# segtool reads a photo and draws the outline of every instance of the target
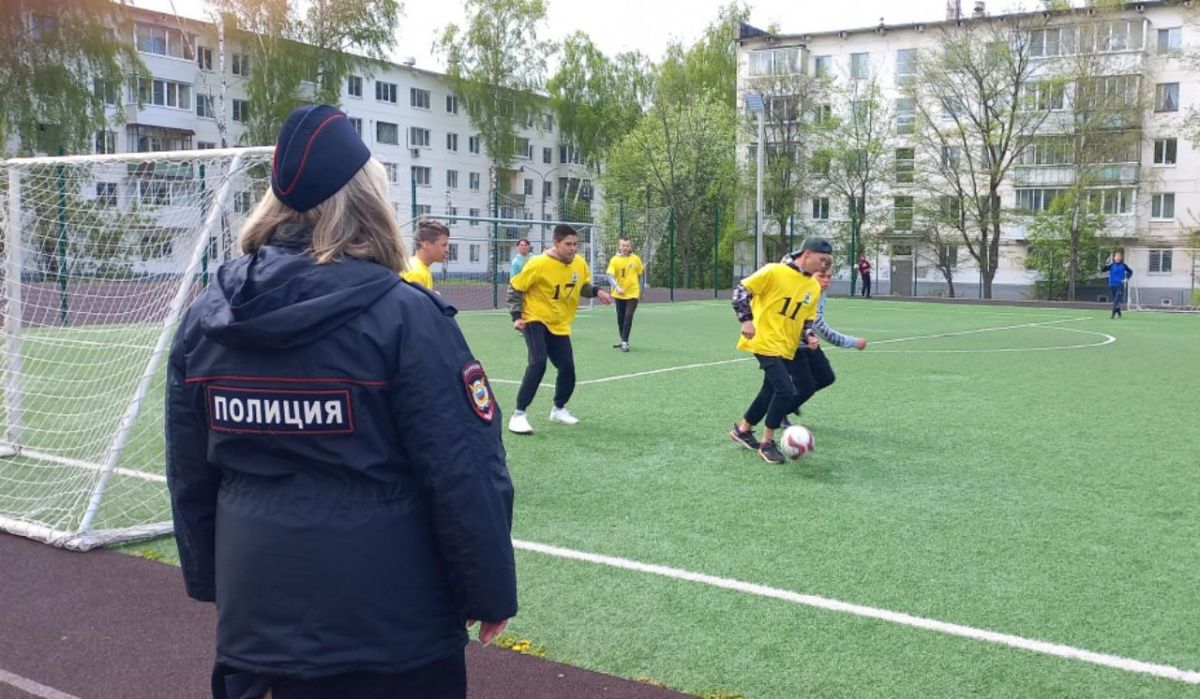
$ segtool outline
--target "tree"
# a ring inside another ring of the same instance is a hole
[[[963,235],[969,231],[967,219],[961,206],[962,198],[949,195],[938,195],[933,197],[922,197],[916,204],[916,216],[920,224],[916,237],[918,244],[914,252],[939,271],[947,285],[949,299],[956,297],[954,278],[958,263],[958,247]]]
[[[649,101],[653,80],[652,66],[643,54],[636,52],[622,53],[611,59],[596,47],[584,32],[576,32],[567,37],[562,46],[558,70],[546,85],[551,107],[559,126],[561,139],[575,147],[581,162],[598,173],[612,147],[627,133],[635,127]]]
[[[14,138],[18,152],[90,152],[95,133],[109,125],[106,101],[120,106],[126,77],[146,72],[133,44],[127,40],[134,33],[122,5],[104,0],[6,0],[0,3],[0,122],[0,148],[6,149]],[[116,109],[118,121],[123,111]]]
[[[1052,99],[1062,88],[1061,83],[1043,73],[1042,65],[1033,60],[1031,29],[1045,27],[1045,21],[1010,16],[1003,21],[985,19],[968,21],[942,29],[936,48],[916,58],[916,76],[907,87],[917,123],[915,133],[924,159],[940,159],[952,152],[958,160],[956,167],[940,169],[944,182],[934,182],[933,188],[958,197],[970,228],[961,239],[980,270],[983,298],[992,297],[992,284],[1000,262],[999,248],[1004,214],[999,191],[1014,164],[1051,114],[1038,100]]]
[[[402,12],[400,0],[314,0],[304,16],[299,15],[288,0],[210,0],[220,12],[234,19],[235,27],[231,33],[247,52],[249,76],[246,83],[249,111],[243,142],[248,145],[268,145],[273,142],[288,114],[301,104],[317,102],[340,105],[341,84],[355,71],[370,73],[385,63],[388,52],[395,44],[394,29]]]
[[[538,39],[538,32],[546,17],[545,0],[464,0],[464,9],[468,19],[465,29],[451,23],[444,27],[435,47],[446,59],[448,65],[447,76],[454,92],[462,99],[471,123],[478,132],[495,168],[511,168],[517,154],[518,129],[534,120],[545,100],[538,93],[542,90],[547,58],[554,44]]]
[[[746,94],[758,94],[763,99],[764,144],[757,144],[757,114],[750,114],[743,127],[751,133],[755,148],[764,147],[763,191],[768,215],[775,222],[781,249],[785,248],[790,223],[796,213],[797,202],[802,201],[809,190],[806,151],[815,132],[811,109],[823,88],[823,81],[804,72],[799,64],[799,53],[797,49],[797,60],[784,68],[777,68],[764,75],[752,76],[746,81]],[[756,158],[750,158],[751,170],[757,166]]]
[[[1076,280],[1080,273],[1079,260],[1097,260],[1102,246],[1099,236],[1107,226],[1107,218],[1102,211],[1100,201],[1081,188],[1073,187],[1052,201],[1048,209],[1036,214],[1030,227],[1030,249],[1025,261],[1026,268],[1038,272],[1045,285],[1046,298],[1053,299],[1066,292],[1068,300],[1074,300]],[[1095,267],[1090,270],[1094,277]]]
[[[839,97],[838,103],[847,105],[847,112],[836,114],[828,104],[816,104],[812,114],[814,147],[811,151],[809,166],[813,181],[826,192],[838,195],[847,202],[849,220],[848,263],[852,268],[860,251],[865,248],[862,239],[887,209],[877,202],[873,206],[870,196],[880,183],[893,156],[888,144],[893,122],[892,110],[883,100],[877,83],[872,79],[847,78],[839,85],[830,85],[828,92]],[[909,207],[907,223],[911,230],[913,210]],[[851,295],[855,290],[856,278],[851,274]]]

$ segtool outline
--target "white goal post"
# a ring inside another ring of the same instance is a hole
[[[1148,247],[1137,246],[1125,248],[1125,261],[1135,273],[1127,285],[1127,304],[1131,310],[1189,312],[1200,312],[1200,248],[1170,247]]]
[[[198,294],[221,261],[230,258],[242,221],[267,187],[272,148],[249,148],[0,160],[0,227],[3,233],[3,346],[0,421],[0,529],[75,550],[165,534],[171,531],[169,500],[165,488],[162,412],[166,355],[182,309]]]

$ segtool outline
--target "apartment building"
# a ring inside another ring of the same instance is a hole
[[[1193,175],[1200,166],[1200,154],[1184,132],[1183,122],[1190,109],[1200,103],[1200,74],[1183,57],[1200,46],[1195,23],[1188,20],[1191,8],[1168,2],[1140,2],[1100,17],[1084,11],[1039,14],[1044,23],[1029,36],[1033,61],[1048,61],[1077,52],[1093,52],[1122,67],[1111,80],[1148,96],[1137,145],[1104,169],[1104,180],[1095,192],[1107,219],[1105,235],[1114,245],[1127,246],[1143,304],[1189,304],[1198,273],[1194,233],[1200,225],[1200,182]],[[912,78],[914,52],[934,49],[942,32],[964,22],[1002,22],[1013,17],[989,16],[983,2],[975,2],[962,17],[958,2],[950,0],[945,20],[899,26],[886,25],[817,33],[760,34],[743,37],[739,43],[739,94],[744,96],[756,77],[801,72],[832,75],[835,80],[874,80],[896,121],[888,137],[898,160],[913,157],[911,100],[905,100],[904,83]],[[1028,215],[1047,207],[1057,193],[1075,181],[1075,168],[1053,154],[1030,147],[1014,165],[1001,192],[1001,205],[1008,213],[1001,240],[1001,261],[992,290],[995,298],[1032,298],[1037,275],[1024,268],[1029,246]],[[894,224],[879,232],[883,240],[874,257],[879,292],[903,295],[945,295],[947,286],[928,249],[922,249],[919,220],[914,223],[912,203],[923,195],[918,184],[893,175],[870,194],[894,209]],[[848,221],[847,204],[831,193],[815,192],[811,201],[796,202],[798,214],[810,227],[832,233]],[[963,246],[949,246],[956,263],[954,281],[958,296],[975,297],[982,290],[978,268]],[[739,135],[739,159],[753,169],[754,133]],[[1101,284],[1083,284],[1078,299],[1099,300],[1108,294]],[[1063,119],[1050,118],[1041,126],[1047,137],[1058,132]],[[832,104],[833,111],[849,116],[850,104]],[[1051,99],[1047,109],[1064,110],[1070,106]]]
[[[411,61],[348,77],[342,87],[341,106],[389,175],[394,210],[402,224],[421,214],[448,216],[453,234],[449,261],[434,273],[481,274],[491,269],[491,225],[469,218],[492,216],[494,182],[499,191],[501,218],[558,219],[560,204],[566,196],[575,215],[599,194],[571,144],[562,141],[549,107],[521,128],[516,161],[512,168],[493,173],[488,155],[445,75],[418,67]],[[130,37],[150,75],[130,79],[126,85],[103,88],[113,116],[112,126],[96,134],[94,153],[112,153],[206,149],[243,145],[251,105],[244,85],[256,67],[251,56],[234,42],[226,42],[225,56],[219,54],[216,25],[126,6],[133,23]],[[140,190],[106,182],[103,197],[144,197]],[[235,194],[234,207],[239,214],[247,212],[260,193],[247,191]],[[507,268],[508,243],[498,250],[501,270]],[[500,237],[517,236],[523,229],[514,226],[500,231]],[[223,121],[227,129],[223,141],[218,124]],[[158,268],[175,263],[163,258]]]

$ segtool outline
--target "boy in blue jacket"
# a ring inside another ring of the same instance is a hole
[[[1118,249],[1113,252],[1109,263],[1103,266],[1102,271],[1108,272],[1110,293],[1113,303],[1110,319],[1122,317],[1121,306],[1124,293],[1124,286],[1128,279],[1134,275],[1131,268],[1123,262],[1123,251]]]

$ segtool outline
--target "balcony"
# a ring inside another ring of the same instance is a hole
[[[1075,165],[1041,165],[1039,166],[1014,166],[1013,171],[1013,185],[1017,187],[1069,187],[1076,182],[1077,175]],[[1095,173],[1095,185],[1137,185],[1140,181],[1140,165],[1136,163],[1115,163],[1110,165],[1100,166]]]
[[[195,110],[159,106],[147,103],[141,107],[133,103],[125,104],[125,118],[126,124],[131,125],[157,127],[193,133],[196,118]]]

